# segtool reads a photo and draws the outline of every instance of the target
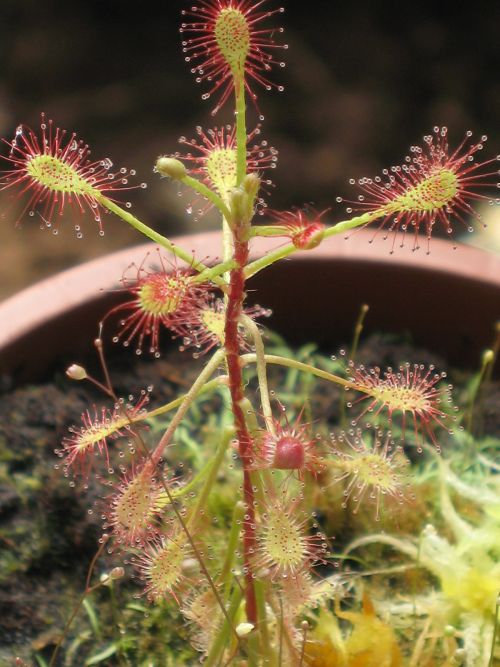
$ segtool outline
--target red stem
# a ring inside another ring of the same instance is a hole
[[[245,297],[245,284],[244,269],[247,263],[249,254],[248,241],[242,241],[238,240],[236,231],[234,242],[234,259],[237,265],[230,273],[230,282],[225,325],[225,348],[233,413],[240,457],[243,465],[243,490],[246,513],[243,529],[243,548],[244,558],[246,611],[248,622],[257,625],[257,608],[252,570],[251,557],[255,549],[255,538],[254,529],[255,521],[254,494],[250,476],[249,467],[251,451],[251,437],[247,427],[244,413],[241,404],[244,397],[242,368],[240,360],[240,352],[238,327]]]

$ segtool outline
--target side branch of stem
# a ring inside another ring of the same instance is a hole
[[[178,246],[166,237],[160,234],[134,216],[130,212],[126,211],[113,201],[99,193],[95,195],[97,201],[108,210],[116,215],[152,241],[169,251],[177,257],[185,262],[193,269],[199,272],[211,270],[204,264],[196,260],[194,256],[189,252]],[[223,288],[227,285],[222,277],[216,275],[212,277],[212,281]]]
[[[284,357],[266,354],[264,358],[266,363],[278,365],[296,369],[300,371],[314,375],[318,377],[342,386],[346,388],[362,392],[368,395],[373,395],[373,389],[351,381],[308,364]],[[246,365],[251,363],[255,363],[258,361],[256,353],[249,353],[241,356],[241,364]]]
[[[245,277],[249,278],[268,266],[295,253],[300,249],[293,244],[287,244],[248,264],[245,270]],[[383,213],[379,211],[373,211],[338,223],[328,228],[324,231],[324,238],[336,235],[367,224],[382,216]],[[255,227],[253,231],[257,236],[259,228]]]
[[[212,357],[184,397],[183,400],[168,427],[151,456],[152,463],[156,465],[162,456],[165,449],[170,442],[178,426],[196,397],[200,392],[208,380],[213,374],[222,361],[224,354],[223,350],[219,350]]]

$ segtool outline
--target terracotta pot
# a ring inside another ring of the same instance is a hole
[[[353,325],[362,303],[370,303],[370,312],[366,322],[366,332],[377,330],[394,333],[411,333],[414,342],[443,355],[452,364],[460,366],[477,365],[480,351],[491,343],[494,323],[500,319],[500,258],[467,246],[453,250],[450,243],[438,239],[432,242],[430,255],[404,248],[390,255],[390,242],[377,235],[372,244],[373,231],[361,231],[352,235],[350,239],[330,238],[313,251],[300,252],[256,276],[248,284],[250,301],[256,301],[274,310],[269,324],[292,342],[316,341],[332,353],[342,342],[350,339]],[[127,249],[76,267],[43,281],[0,304],[0,374],[10,375],[16,384],[42,379],[55,366],[62,368],[89,350],[100,319],[123,295],[108,291],[116,287],[123,272],[131,262],[140,263],[154,246],[147,244]],[[214,259],[220,255],[220,235],[215,232],[177,238],[178,244],[192,250],[196,257]],[[275,239],[259,239],[252,243],[253,258],[282,243]]]

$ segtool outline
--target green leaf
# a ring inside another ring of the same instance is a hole
[[[98,664],[102,662],[113,655],[117,652],[117,646],[113,643],[99,653],[93,656],[86,660],[85,665],[87,667]]]
[[[127,609],[140,612],[143,613],[148,613],[150,610],[146,607],[137,603],[130,603],[126,605]]]
[[[96,613],[90,601],[86,598],[83,602],[83,606],[87,614],[93,631],[97,638],[101,640],[102,636],[99,621],[97,617]]]

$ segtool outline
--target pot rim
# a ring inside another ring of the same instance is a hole
[[[131,264],[140,264],[148,253],[155,252],[159,245],[148,242],[120,250],[83,263],[38,282],[0,303],[0,350],[4,349],[27,333],[57,318],[63,313],[99,298],[103,292],[116,289],[119,285],[119,278]],[[446,239],[436,239],[432,241],[430,253],[414,251],[408,246],[400,247],[393,254],[389,251],[393,241],[373,231],[361,229],[347,237],[338,236],[325,239],[317,248],[307,251],[297,251],[285,261],[312,261],[343,260],[389,266],[394,272],[401,270],[418,269],[427,273],[447,274],[458,279],[487,283],[500,288],[500,257],[471,246],[454,244]],[[221,235],[220,231],[213,231],[173,237],[175,243],[192,251],[197,258],[208,258],[207,263],[220,257]],[[282,239],[257,237],[251,241],[251,259],[255,259],[270,251],[286,244]]]
[[[370,310],[365,326],[365,335],[381,332],[399,336],[420,348],[437,353],[445,367],[477,368],[482,350],[491,345],[495,322],[500,321],[500,258],[472,247],[460,246],[455,252],[449,240],[433,241],[431,254],[417,253],[406,247],[391,255],[392,239],[387,243],[375,230],[359,230],[346,241],[340,236],[327,239],[316,249],[294,254],[252,278],[247,289],[250,303],[256,294],[273,313],[271,327],[292,345],[314,340],[320,348],[334,351],[352,339],[352,330],[362,304],[369,304]],[[148,243],[125,249],[87,262],[42,281],[0,304],[0,379],[5,387],[20,386],[27,382],[44,381],[51,373],[79,361],[91,363],[89,342],[99,334],[98,324],[119,300],[120,278],[133,262],[140,266],[148,252],[153,253],[151,264],[155,264],[157,245]],[[208,264],[221,255],[221,232],[208,232],[174,239]],[[262,238],[253,240],[251,258],[262,256],[265,252],[286,244],[282,239]]]

